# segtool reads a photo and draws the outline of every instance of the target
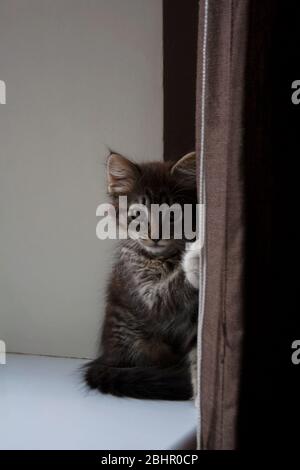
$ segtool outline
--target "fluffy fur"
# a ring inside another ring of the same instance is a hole
[[[195,250],[186,250],[186,240],[172,240],[151,239],[150,232],[148,237],[136,240],[131,239],[120,241],[115,263],[107,286],[106,313],[101,338],[101,346],[98,358],[88,364],[85,370],[85,380],[90,387],[103,393],[140,398],[178,400],[185,400],[191,398],[193,394],[191,371],[191,351],[195,348],[198,305],[198,279],[199,247],[196,241]],[[190,153],[175,164],[158,162],[138,165],[119,155],[111,154],[108,160],[107,168],[108,190],[114,204],[118,209],[118,195],[128,195],[129,205],[138,202],[147,205],[164,202],[196,205],[195,155]]]

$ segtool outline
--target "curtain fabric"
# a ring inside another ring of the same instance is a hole
[[[205,202],[206,217],[204,255],[201,264],[206,263],[205,286],[200,292],[199,330],[198,334],[199,350],[199,386],[200,406],[198,447],[202,449],[235,449],[237,440],[236,435],[243,332],[244,214],[243,136],[247,34],[247,20],[249,0],[200,0],[198,40],[198,57],[196,119],[196,149],[198,158],[200,202]]]

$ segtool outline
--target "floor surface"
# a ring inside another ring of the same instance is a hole
[[[0,449],[78,449],[121,450],[130,449],[159,450],[176,448],[176,443],[180,441],[196,427],[196,410],[192,402],[178,402],[146,401],[102,395],[96,392],[87,391],[82,384],[78,368],[86,361],[78,359],[56,358],[22,355],[7,355],[7,365],[0,365]]]

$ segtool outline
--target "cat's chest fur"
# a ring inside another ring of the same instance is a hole
[[[169,261],[158,259],[153,259],[145,258],[141,259],[138,265],[134,270],[135,276],[136,274],[139,278],[141,274],[143,279],[144,277],[145,282],[149,281],[154,283],[166,280],[171,274],[175,271],[179,264],[176,259],[172,261],[168,260]]]
[[[166,279],[175,271],[179,268],[180,262],[180,258],[176,256],[167,259],[161,258],[150,258],[134,252],[123,247],[122,252],[122,258],[124,262],[125,262],[133,277],[139,278],[137,279],[142,282],[151,282],[156,283],[162,281]]]
[[[135,292],[141,301],[146,304],[148,308],[152,308],[158,297],[168,293],[169,285],[172,281],[173,276],[175,275],[180,268],[180,258],[176,256],[166,259],[156,258],[152,258],[135,253],[125,248],[122,251],[122,257],[123,261],[126,265],[126,270],[129,276],[130,276],[135,287]]]

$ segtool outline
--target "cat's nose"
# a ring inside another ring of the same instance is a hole
[[[156,246],[157,245],[159,245],[161,240],[159,239],[161,238],[151,238],[151,240],[152,244]]]

